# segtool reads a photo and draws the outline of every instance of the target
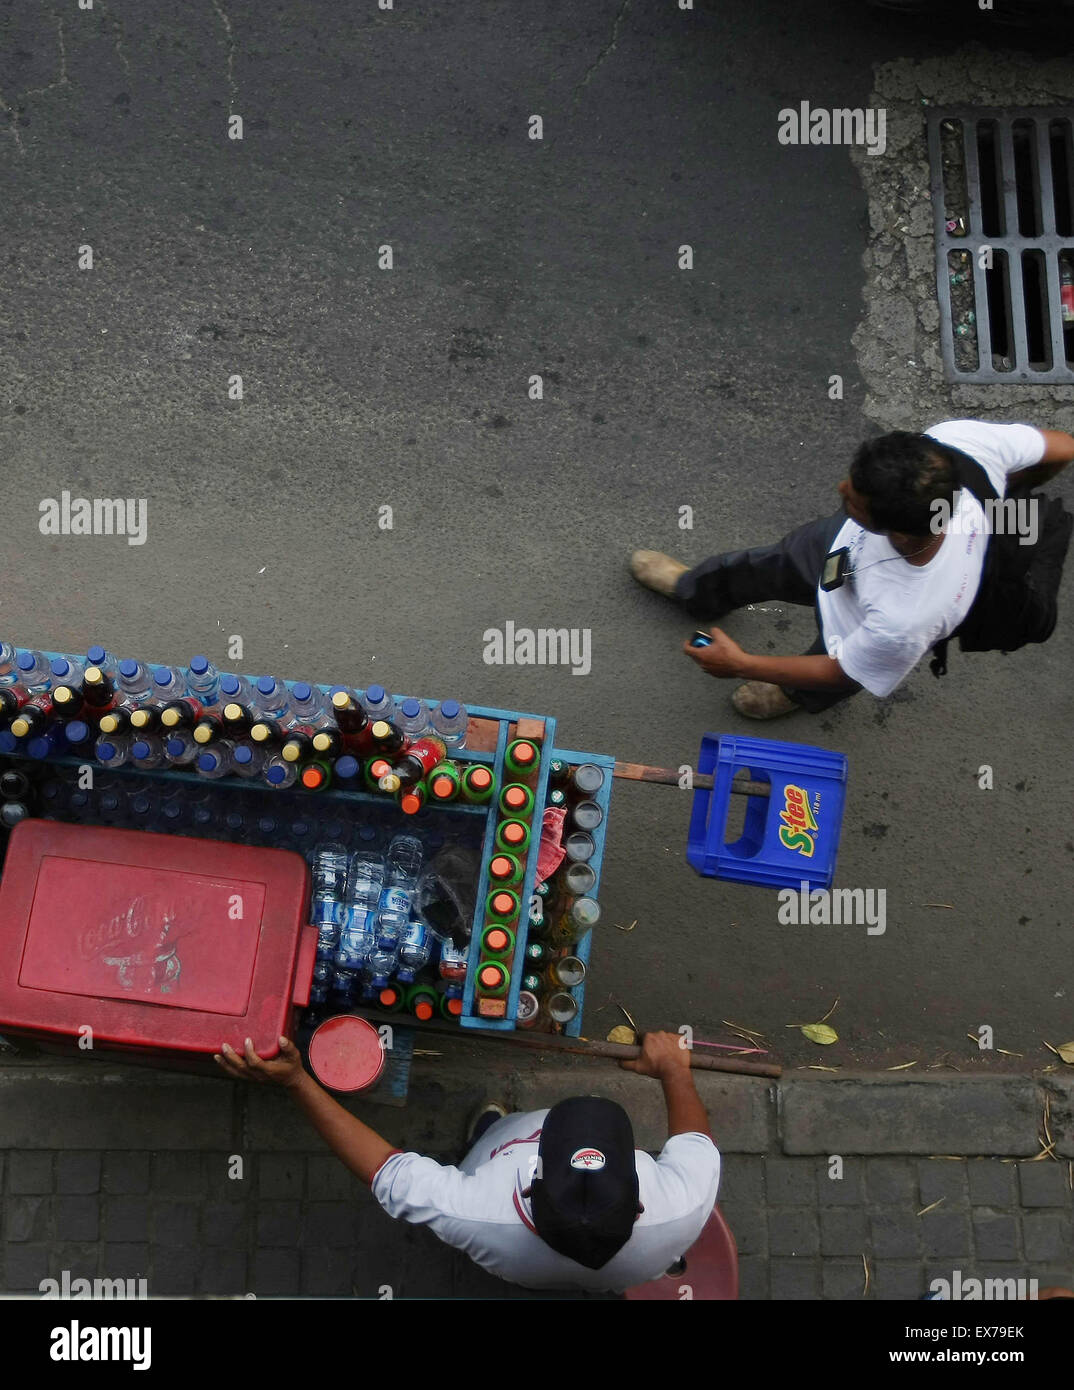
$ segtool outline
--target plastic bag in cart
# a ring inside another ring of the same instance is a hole
[[[464,946],[470,939],[476,901],[476,888],[480,873],[481,853],[455,845],[448,845],[441,849],[428,864],[419,880],[415,894],[414,909],[429,925],[437,936],[449,938],[457,946]]]

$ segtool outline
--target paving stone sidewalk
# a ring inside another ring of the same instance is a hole
[[[492,1299],[541,1297],[485,1274],[425,1231],[387,1218],[361,1184],[330,1155],[298,1152],[258,1154],[240,1182],[227,1177],[232,1155],[221,1151],[144,1152],[24,1150],[3,1154],[0,1285],[5,1293],[35,1292],[45,1277],[146,1278],[151,1295],[292,1295]],[[996,1159],[936,1160],[893,1157],[845,1158],[842,1179],[832,1180],[824,1158],[728,1154],[720,1204],[739,1246],[742,1299],[860,1299],[864,1294],[866,1257],[870,1299],[918,1299],[933,1278],[1026,1279],[1074,1287],[1074,1214],[1067,1162],[1005,1163]]]

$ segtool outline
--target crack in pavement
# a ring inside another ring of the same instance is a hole
[[[219,0],[210,1],[225,30],[226,36],[227,58],[227,77],[229,92],[229,114],[234,114],[237,93],[237,89],[234,77],[234,65],[235,47],[233,31],[230,19]]]
[[[0,91],[0,103],[3,107],[8,117],[8,129],[12,135],[20,155],[25,154],[25,150],[18,127],[16,107],[11,106]]]
[[[632,0],[624,0],[613,22],[611,36],[608,44],[602,49],[593,63],[587,70],[578,88],[580,90],[588,85],[594,72],[615,49],[617,45],[619,30]]]
[[[121,20],[111,18],[103,0],[97,0],[98,7],[102,15],[108,20],[114,36],[114,46],[117,57],[128,76],[132,75],[130,64],[123,50],[123,41],[124,31]]]
[[[53,82],[41,87],[27,89],[16,96],[16,102],[20,95],[24,97],[47,93],[62,87],[70,87],[67,69],[67,56],[62,17],[56,15],[50,8],[51,12],[56,23],[59,50],[60,70],[58,78]]]

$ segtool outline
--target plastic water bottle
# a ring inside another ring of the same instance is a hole
[[[77,659],[71,660],[65,657],[57,657],[52,659],[50,666],[53,679],[53,685],[64,684],[77,690],[82,680],[85,668],[83,662]]]
[[[147,695],[153,690],[153,675],[141,661],[130,659],[120,661],[115,682],[117,688],[124,696],[134,699]]]
[[[95,666],[102,670],[108,677],[114,681],[118,673],[119,661],[115,656],[98,643],[89,647],[86,654],[86,666]]]
[[[278,840],[279,830],[279,823],[275,817],[270,815],[261,815],[256,822],[256,832],[261,843],[265,845],[274,846]]]
[[[56,728],[51,728],[27,740],[25,751],[28,757],[38,760],[46,758],[56,749],[60,736]]]
[[[316,729],[334,726],[334,720],[327,712],[322,691],[304,682],[296,682],[290,693],[292,712],[288,723],[292,725],[299,725]]]
[[[186,683],[189,691],[207,706],[214,704],[219,693],[220,677],[216,667],[203,655],[195,655],[191,659],[186,672]]]
[[[128,736],[106,736],[102,735],[96,741],[94,747],[94,754],[98,761],[109,767],[119,767],[129,760],[131,741]]]
[[[140,769],[148,770],[159,766],[165,762],[165,753],[164,746],[160,738],[153,735],[149,735],[135,739],[130,746],[130,760],[132,765]]]
[[[196,743],[189,729],[177,728],[172,731],[170,735],[164,742],[164,749],[166,758],[169,764],[182,767],[192,764],[201,751],[200,745]]]
[[[396,977],[403,983],[412,983],[417,972],[427,964],[432,953],[434,937],[427,923],[421,917],[412,917],[403,932],[399,943],[399,966]]]
[[[429,709],[424,702],[414,698],[408,698],[401,701],[394,720],[409,742],[417,741],[429,728]]]
[[[153,668],[153,682],[152,689],[154,696],[169,701],[181,698],[186,692],[186,680],[181,670],[177,667],[161,665]]]
[[[136,791],[131,797],[128,804],[128,815],[133,828],[147,830],[155,828],[155,823],[158,810],[158,798],[149,788]]]
[[[221,703],[233,702],[248,706],[253,697],[253,685],[245,676],[228,673],[220,675],[219,682],[219,695]]]
[[[448,699],[440,703],[431,713],[430,722],[434,731],[442,739],[449,749],[460,749],[465,747],[469,716],[466,707],[456,700]]]
[[[397,945],[409,921],[412,899],[421,869],[423,850],[420,840],[413,836],[402,834],[393,839],[387,851],[385,883],[379,899],[376,928],[378,946],[393,947]]]
[[[249,779],[261,777],[266,759],[265,751],[261,746],[245,741],[234,746],[232,757],[232,770],[235,775]]]
[[[390,719],[394,711],[394,701],[382,686],[375,684],[369,686],[359,697],[360,703],[367,712],[370,722],[379,719]]]
[[[223,825],[224,831],[231,839],[241,839],[247,832],[247,817],[244,812],[232,809],[226,812],[223,818]]]
[[[17,679],[29,693],[43,692],[50,689],[53,683],[50,661],[41,652],[32,650],[20,651],[15,662],[18,674]]]
[[[345,847],[337,842],[329,841],[318,846],[317,853],[312,868],[313,891],[315,895],[322,893],[343,900],[347,888],[348,876],[348,856]]]
[[[384,874],[384,864],[377,856],[355,855],[351,860],[335,963],[337,972],[349,972],[353,978],[347,980],[351,997],[360,985],[359,975],[376,945],[375,928],[375,914]]]
[[[290,693],[285,684],[270,676],[262,676],[257,682],[252,695],[252,707],[257,717],[265,719],[285,720],[290,716],[292,708]]]
[[[195,767],[200,776],[212,779],[228,776],[232,769],[232,758],[233,748],[230,740],[219,739],[197,757]]]
[[[291,786],[296,782],[298,775],[298,767],[296,763],[285,760],[278,754],[274,754],[265,764],[262,775],[262,780],[272,788],[281,789]]]
[[[334,968],[331,961],[319,959],[315,961],[311,983],[308,1008],[312,1010],[320,1010],[326,1003],[332,982]]]
[[[123,799],[120,793],[114,790],[105,790],[100,792],[97,800],[96,813],[102,823],[109,824],[115,824],[123,818],[124,808]]]
[[[362,973],[362,986],[364,995],[368,995],[386,986],[389,982],[396,968],[398,960],[398,948],[397,944],[386,947],[378,943],[370,952]]]
[[[440,976],[447,984],[447,993],[453,997],[458,997],[462,994],[467,974],[469,953],[468,948],[456,946],[449,938],[443,938],[440,943],[438,970]]]
[[[82,820],[88,813],[90,806],[90,794],[87,790],[77,787],[71,792],[68,802],[68,814],[76,821]]]
[[[363,852],[369,853],[377,848],[379,841],[378,831],[376,826],[367,822],[359,827],[357,833],[358,848]]]
[[[9,643],[0,640],[0,686],[5,686],[13,684],[18,680],[17,661],[17,649]]]

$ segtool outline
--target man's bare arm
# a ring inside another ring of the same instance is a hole
[[[1025,490],[1041,485],[1057,475],[1069,464],[1074,461],[1074,437],[1065,432],[1041,429],[1045,442],[1045,450],[1040,462],[1027,468],[1013,471],[1008,476],[1009,487]]]

